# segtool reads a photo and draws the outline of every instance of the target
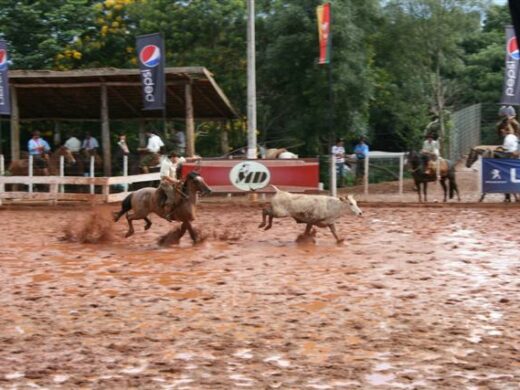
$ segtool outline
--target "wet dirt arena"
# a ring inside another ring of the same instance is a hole
[[[347,240],[338,247],[328,230],[318,229],[315,244],[298,244],[294,241],[304,227],[289,219],[277,220],[270,231],[263,232],[257,228],[261,218],[260,205],[201,203],[195,225],[208,238],[196,247],[186,235],[179,245],[160,247],[157,242],[173,225],[152,216],[154,226],[144,233],[142,221],[135,222],[136,235],[125,240],[126,220],[113,225],[107,218],[115,206],[96,210],[71,208],[0,209],[0,389],[114,389],[133,388],[156,389],[446,389],[519,389],[520,377],[520,231],[519,208],[370,207],[362,205],[364,217],[344,216],[336,228]],[[91,239],[81,232],[85,225],[97,225]],[[102,243],[79,243],[74,239],[97,240],[102,231]]]

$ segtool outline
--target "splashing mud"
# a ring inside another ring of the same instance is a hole
[[[113,226],[113,221],[108,211],[99,209],[95,209],[85,216],[81,216],[70,222],[64,227],[62,240],[64,241],[84,243],[105,243],[113,240],[113,234],[112,230]]]
[[[165,247],[166,246],[174,245],[178,245],[180,242],[182,231],[181,225],[173,229],[172,229],[167,233],[159,237],[157,241],[158,245]],[[203,242],[207,239],[208,235],[197,228],[194,228],[195,236],[195,245]]]

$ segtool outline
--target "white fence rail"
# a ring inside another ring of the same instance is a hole
[[[155,173],[141,174],[128,176],[128,161],[125,155],[124,168],[124,176],[110,177],[94,177],[94,162],[93,158],[91,159],[89,176],[65,176],[63,155],[60,159],[59,176],[33,176],[33,160],[32,156],[29,157],[28,176],[5,176],[5,163],[4,156],[0,154],[0,206],[4,200],[33,200],[50,201],[54,203],[58,201],[67,201],[75,200],[79,201],[108,202],[115,202],[120,201],[128,195],[129,184],[154,181],[160,180],[160,173]],[[84,186],[89,190],[84,193],[65,193],[65,185],[75,185]],[[36,185],[44,185],[48,186],[48,191],[36,192],[34,190]],[[123,192],[110,193],[111,187],[117,185],[123,188]],[[28,191],[21,191],[16,188],[23,185],[28,187]],[[13,189],[6,192],[6,185],[11,185]],[[97,186],[101,187],[100,193],[96,193],[95,188]]]

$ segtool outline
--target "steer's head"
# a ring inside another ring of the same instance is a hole
[[[353,196],[354,195],[348,195],[344,197],[340,197],[341,202],[347,205],[353,213],[355,215],[362,215],[362,211],[358,206],[356,201]]]

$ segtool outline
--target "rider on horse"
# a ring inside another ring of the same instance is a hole
[[[426,134],[426,138],[424,142],[421,151],[421,155],[425,174],[429,175],[434,172],[439,176],[439,154],[440,156],[439,148],[439,144],[438,140],[434,139],[434,136],[431,132]]]

